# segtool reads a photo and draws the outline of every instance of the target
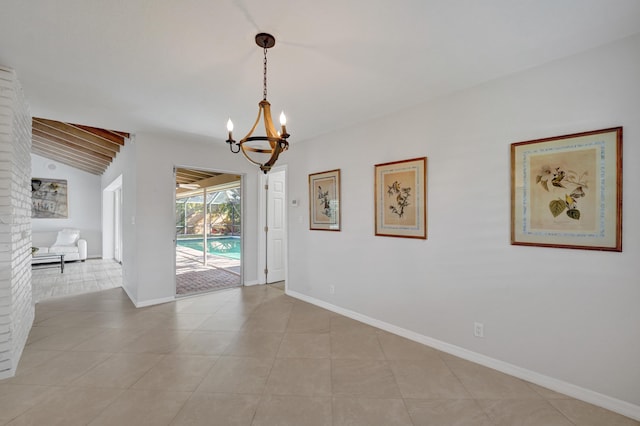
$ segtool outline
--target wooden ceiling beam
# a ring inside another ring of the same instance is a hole
[[[112,131],[86,126],[74,124],[72,126],[91,133],[104,139],[108,140],[121,146],[124,146],[124,137]]]
[[[51,143],[48,141],[39,140],[38,137],[34,137],[32,141],[32,147],[36,147],[52,154],[59,153],[77,161],[83,161],[93,165],[105,168],[111,163],[107,161],[79,153],[70,148],[64,146]]]
[[[106,155],[113,155],[110,153],[119,153],[120,145],[109,141],[84,130],[71,126],[65,123],[38,118],[33,118],[32,127],[50,135],[92,148],[96,151],[100,152]]]
[[[104,169],[96,166],[93,166],[67,158],[59,154],[55,153],[51,153],[46,151],[42,151],[36,147],[32,147],[32,152],[40,155],[63,164],[88,172],[92,174],[101,175],[104,171]]]
[[[33,152],[35,153],[37,152],[43,154],[46,158],[54,159],[51,157],[62,159],[73,162],[75,164],[82,164],[88,167],[95,169],[106,170],[107,166],[103,164],[98,164],[83,158],[79,158],[62,151],[58,150],[54,150],[38,147],[40,146],[33,146]]]
[[[197,180],[204,179],[214,176],[219,175],[219,173],[208,172],[204,172],[190,169],[180,169],[180,168],[176,170],[176,175],[181,177],[187,179]]]
[[[95,157],[103,159],[110,162],[112,159],[114,153],[104,150],[97,150],[95,144],[89,147],[81,142],[75,141],[62,137],[58,137],[44,131],[40,130],[40,126],[35,123],[32,130],[32,134],[46,140],[50,140],[57,143]],[[54,131],[49,128],[44,128],[47,130]]]

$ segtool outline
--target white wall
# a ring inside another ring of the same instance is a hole
[[[99,192],[107,204],[111,201],[113,207],[112,199],[109,198],[109,191],[104,191],[117,180],[122,180],[122,214],[123,218],[122,229],[122,251],[122,286],[133,301],[137,302],[138,280],[137,249],[137,236],[135,224],[133,220],[136,216],[137,200],[137,169],[136,164],[137,148],[135,136],[127,140],[116,157],[101,177],[101,188]],[[113,228],[109,221],[113,218],[108,216],[103,219],[103,231],[113,233]],[[109,207],[103,205],[103,209]],[[112,258],[112,252],[108,255]]]
[[[640,257],[640,165],[640,37],[635,37],[477,87],[441,100],[293,146],[283,159],[289,170],[289,198],[300,199],[302,208],[289,208],[289,290],[312,300],[354,312],[381,322],[530,371],[538,378],[549,377],[551,382],[578,385],[594,401],[604,394],[599,403],[640,416]],[[622,253],[516,246],[510,245],[510,143],[609,127],[624,125],[624,220]],[[374,164],[419,157],[428,156],[428,215],[429,233],[427,241],[374,236]],[[307,174],[338,168],[342,174],[342,232],[309,231]],[[485,339],[473,337],[473,322],[484,322]],[[329,295],[329,284],[335,286],[335,294]]]
[[[102,253],[101,196],[101,177],[80,170],[35,154],[31,154],[32,177],[37,178],[62,179],[67,180],[68,190],[68,203],[69,213],[67,219],[56,219],[36,218],[32,219],[32,228],[34,235],[34,243],[37,245],[54,243],[58,230],[65,228],[79,229],[81,237],[87,241],[88,257],[101,257]]]
[[[139,133],[135,137],[135,143],[125,144],[126,152],[121,151],[114,163],[103,176],[102,183],[103,189],[121,173],[123,180],[123,285],[134,302],[139,306],[156,303],[172,299],[175,294],[175,189],[174,166],[190,167],[245,175],[243,190],[244,225],[243,234],[243,280],[246,285],[258,282],[257,260],[258,242],[258,168],[250,164],[239,154],[231,154],[226,146],[219,142],[187,135],[177,135],[173,137]]]

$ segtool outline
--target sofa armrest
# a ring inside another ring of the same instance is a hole
[[[83,260],[87,259],[87,241],[83,239],[79,239],[77,242],[78,249],[79,253],[79,260]]]

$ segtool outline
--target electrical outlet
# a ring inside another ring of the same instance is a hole
[[[329,294],[334,294],[335,292],[335,287],[334,285],[330,285],[329,288]]]
[[[484,327],[483,323],[475,322],[474,325],[474,336],[476,337],[483,338],[484,336]]]

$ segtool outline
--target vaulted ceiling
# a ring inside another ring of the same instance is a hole
[[[15,69],[34,117],[107,129],[119,129],[132,133],[197,134],[224,145],[227,119],[232,116],[238,135],[246,133],[255,118],[262,95],[262,52],[253,41],[256,32],[270,32],[276,37],[276,46],[268,52],[268,96],[275,113],[286,110],[291,144],[401,110],[626,37],[640,34],[640,0],[573,0],[551,1],[527,0],[326,0],[227,0],[209,1],[131,0],[125,1],[29,0],[5,0],[0,6],[0,65]]]
[[[87,126],[56,121],[40,118],[32,118],[32,152],[42,156],[96,175],[100,175],[105,171],[125,143],[125,139],[129,137],[128,133],[102,129]]]

